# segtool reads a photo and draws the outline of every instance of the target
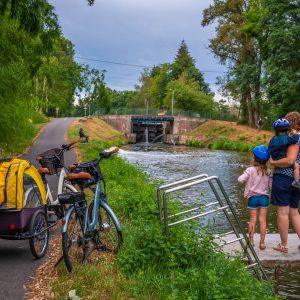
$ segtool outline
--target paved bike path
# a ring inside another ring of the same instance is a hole
[[[13,300],[25,299],[24,296],[25,291],[24,286],[29,279],[33,277],[36,269],[43,261],[44,259],[37,260],[33,258],[29,248],[29,244],[28,240],[22,241],[16,241],[0,240],[0,299]],[[56,119],[47,125],[26,154],[22,155],[22,158],[28,160],[34,165],[38,166],[35,159],[37,155],[51,148],[59,147],[63,144],[69,142],[64,139],[66,131],[74,119],[72,118]],[[73,150],[65,152],[65,161],[66,165],[70,164],[76,161],[76,156]],[[53,175],[50,182],[51,190],[53,190],[58,177]]]

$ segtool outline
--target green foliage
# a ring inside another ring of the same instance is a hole
[[[134,96],[135,98],[136,92],[134,91],[122,91],[110,90],[110,92],[112,100],[112,109],[116,109],[117,110],[121,109],[125,109],[129,107],[130,103],[132,103]]]
[[[1,153],[15,153],[22,150],[31,140],[37,129],[33,124],[43,122],[39,112],[52,116],[56,116],[56,108],[59,108],[59,116],[70,115],[73,110],[74,92],[79,80],[81,70],[74,60],[74,52],[72,43],[64,38],[61,34],[56,16],[51,5],[45,0],[33,1],[29,0],[19,1],[5,0],[0,3],[0,98],[1,108],[0,113]]]
[[[151,70],[145,69],[141,76],[141,86],[137,87],[137,92],[136,96],[133,100],[132,107],[144,107],[148,105],[149,109],[154,108],[167,110],[166,109],[172,110],[172,96],[174,105],[173,109],[184,110],[202,111],[209,112],[216,111],[217,104],[213,100],[213,95],[204,80],[203,75],[196,67],[194,60],[189,53],[186,43],[182,41],[174,61],[171,65],[166,63],[159,66],[154,66]]]
[[[205,141],[207,142],[197,140],[189,139],[186,141],[186,145],[195,147],[199,147],[204,148],[202,147],[207,147],[212,150],[229,150],[236,151],[251,152],[252,150],[256,145],[253,144],[243,143],[244,139],[243,138],[238,141],[229,141],[231,140],[225,138],[221,138],[221,139],[213,141]]]
[[[298,1],[283,1],[279,3],[273,0],[263,0],[262,5],[264,10],[260,22],[261,26],[262,46],[264,50],[265,68],[266,75],[265,80],[267,87],[267,92],[270,100],[274,106],[279,106],[280,114],[284,114],[290,111],[300,111],[300,105],[299,99],[300,91],[300,55],[299,51],[300,47],[300,42],[299,38],[300,32],[300,6]],[[267,34],[262,33],[267,32]]]
[[[186,145],[194,147],[205,147],[205,143],[202,141],[190,139],[189,138],[186,142]]]
[[[213,111],[215,106],[212,96],[204,93],[205,92],[201,91],[197,82],[189,80],[186,72],[183,72],[180,77],[176,80],[169,82],[167,89],[168,91],[165,98],[165,107],[171,108],[173,102],[174,108],[180,110],[184,110],[207,111],[205,112]]]
[[[59,108],[59,115],[62,116],[66,115],[71,116],[75,90],[79,83],[79,79],[81,70],[78,64],[74,60],[74,51],[72,43],[62,37],[60,37],[53,41],[53,48],[50,55],[42,58],[42,62],[36,75],[33,80],[34,86],[33,88],[36,101],[36,106],[43,111],[46,115],[56,116],[56,108]]]
[[[211,40],[210,47],[221,63],[230,65],[228,74],[218,81],[222,86],[226,96],[229,96],[239,103],[240,109],[240,124],[246,124],[255,125],[255,119],[259,116],[264,117],[264,127],[269,129],[274,119],[283,116],[290,111],[300,111],[299,97],[300,91],[300,75],[299,53],[300,43],[299,39],[300,29],[300,22],[299,18],[300,10],[299,1],[284,1],[270,0],[250,1],[246,0],[222,1],[215,0],[211,6],[204,10],[202,25],[207,26],[217,20],[216,37]]]
[[[195,61],[190,54],[188,50],[188,48],[184,40],[181,43],[179,48],[174,62],[171,66],[171,80],[177,80],[184,73],[186,73],[189,81],[197,82],[199,90],[203,91],[207,95],[210,91],[208,86],[209,85],[204,82],[203,74],[197,69],[195,65]]]

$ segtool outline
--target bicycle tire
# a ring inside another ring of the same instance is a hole
[[[64,261],[68,271],[71,273],[76,265],[83,263],[85,259],[85,253],[83,244],[84,244],[83,234],[81,225],[81,221],[74,210],[73,210],[67,224],[67,231],[62,233],[62,245],[63,255]]]
[[[48,225],[47,219],[45,213],[39,210],[34,213],[31,219],[29,230],[30,235],[33,235],[38,234],[38,235],[34,237],[29,239],[29,243],[31,252],[34,257],[38,259],[43,257],[45,254],[47,250],[49,241],[49,229],[45,229],[49,226]],[[42,232],[39,234],[37,233]]]
[[[98,229],[101,246],[104,250],[108,252],[117,253],[121,246],[123,241],[122,232],[117,218],[114,214],[110,207],[106,203],[102,203],[99,209],[99,213],[98,224],[97,229]]]

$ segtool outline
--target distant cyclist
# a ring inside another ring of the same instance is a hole
[[[273,123],[273,127],[275,131],[276,135],[270,140],[269,145],[269,149],[271,157],[274,161],[287,157],[287,150],[290,145],[298,143],[300,136],[299,134],[288,135],[291,130],[291,126],[288,120],[284,118],[280,118]],[[291,185],[297,188],[300,188],[299,175],[299,165],[296,161],[292,166],[294,170],[293,173],[294,180]]]

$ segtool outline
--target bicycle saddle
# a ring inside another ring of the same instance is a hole
[[[91,174],[90,174],[86,172],[80,172],[78,173],[69,173],[66,177],[66,179],[70,181],[78,179],[90,179],[92,178]]]
[[[41,174],[49,174],[49,169],[47,168],[40,168],[36,170]]]

